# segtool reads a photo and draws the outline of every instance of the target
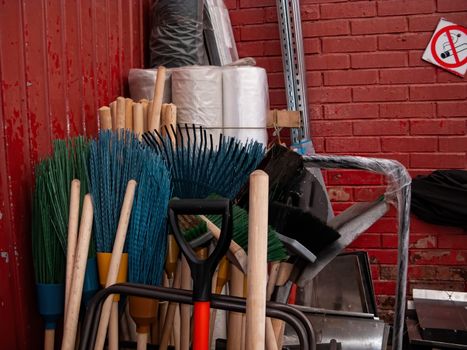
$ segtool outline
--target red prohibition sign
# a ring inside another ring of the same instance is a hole
[[[448,68],[457,68],[463,65],[467,62],[467,57],[460,61],[450,33],[451,30],[457,30],[464,33],[464,35],[467,35],[467,31],[464,27],[457,25],[451,25],[441,29],[440,31],[435,34],[431,43],[431,51],[432,55],[438,64],[443,67]],[[436,51],[436,46],[437,40],[444,34],[446,34],[452,51],[455,63],[448,63],[441,60]]]

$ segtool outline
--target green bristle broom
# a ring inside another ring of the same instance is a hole
[[[53,153],[48,164],[47,177],[47,189],[48,197],[53,209],[51,213],[51,220],[57,234],[64,252],[74,257],[74,252],[68,252],[68,226],[71,182],[75,179],[80,180],[80,194],[79,198],[80,208],[78,217],[80,216],[83,199],[85,194],[89,193],[89,178],[87,166],[89,158],[89,142],[83,135],[78,137],[66,140],[55,140],[53,144]],[[94,238],[92,236],[89,250],[85,278],[83,289],[83,300],[85,303],[98,291],[96,252]],[[67,261],[67,280],[65,300],[67,302],[71,277],[72,266]]]
[[[53,209],[48,199],[47,190],[47,168],[50,160],[44,160],[37,164],[35,171],[35,188],[33,196],[32,248],[33,256],[39,312],[45,321],[45,329],[44,350],[52,350],[54,347],[54,338],[57,322],[63,313],[64,303],[65,256],[64,252],[59,240],[58,235],[54,230],[51,220],[51,216]]]

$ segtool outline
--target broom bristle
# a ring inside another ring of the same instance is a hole
[[[217,193],[225,198],[233,199],[247,180],[249,175],[256,167],[263,157],[264,151],[262,144],[255,141],[250,141],[245,144],[235,138],[220,136],[218,146],[214,148],[211,134],[207,139],[206,132],[202,127],[189,127],[185,125],[184,129],[178,126],[177,140],[173,143],[169,137],[163,137],[158,133],[146,132],[143,136],[146,143],[158,153],[162,155],[170,167],[174,191],[174,196],[181,198],[205,198],[212,193]]]
[[[277,202],[270,203],[269,218],[269,222],[278,232],[299,242],[317,256],[324,248],[338,239],[340,235],[337,231],[330,227],[310,213],[302,211],[300,208],[293,207]]]
[[[161,281],[165,260],[167,233],[167,210],[168,204],[171,194],[171,190],[169,173],[163,160],[152,152],[148,150],[144,151],[145,161],[140,178],[135,196],[129,228],[128,237],[129,269],[129,281],[131,282],[152,285],[159,285]]]
[[[47,193],[47,164],[49,160],[45,160],[37,164],[35,171],[35,188],[33,196],[32,249],[36,283],[42,283],[51,284],[64,282],[65,274],[65,256],[60,242],[51,222],[51,211],[53,211],[50,205]]]
[[[243,248],[248,253],[248,212],[236,205],[233,205],[232,211],[233,217],[233,240]],[[267,257],[268,261],[281,261],[287,259],[288,255],[284,246],[277,236],[277,232],[270,226],[268,226],[268,253]],[[219,227],[222,225],[222,216],[214,215],[208,215],[209,220]],[[210,198],[220,198],[215,195],[211,195]]]
[[[107,130],[100,132],[97,140],[93,140],[90,145],[90,156],[89,165],[90,181],[89,185],[94,207],[94,216],[96,247],[98,252],[111,252],[114,241],[126,187],[129,180],[133,179],[139,182],[142,169],[145,159],[144,150],[136,135],[131,132],[120,130],[116,132]]]

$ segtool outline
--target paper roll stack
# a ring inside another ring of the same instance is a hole
[[[263,68],[243,66],[241,67],[226,67],[222,68],[223,74],[223,131],[224,135],[236,137],[244,142],[253,139],[267,146],[267,133],[266,129],[269,106],[267,75]]]
[[[138,101],[142,99],[152,100],[154,93],[155,82],[157,74],[157,69],[130,69],[128,77],[129,86],[130,92],[130,96],[134,101]],[[166,79],[164,89],[163,99],[162,103],[172,103],[171,88],[171,69],[166,69]]]
[[[215,129],[208,129],[207,132],[213,136],[214,145],[217,145],[222,126],[222,115],[223,111],[222,104],[222,71],[219,67],[209,66],[192,66],[188,67],[178,68],[172,70],[172,94],[173,102],[177,107],[177,123],[182,125],[186,124],[191,125],[201,126]]]

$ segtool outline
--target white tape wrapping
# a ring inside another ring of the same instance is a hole
[[[215,146],[220,136],[222,125],[222,72],[221,68],[212,66],[189,66],[172,70],[172,90],[173,102],[177,107],[177,123],[207,127],[218,128],[216,129],[209,129],[208,133],[212,134]]]
[[[244,141],[254,139],[266,146],[267,144],[267,134],[266,130],[267,118],[269,108],[268,87],[266,71],[262,68],[243,66],[241,67],[223,67],[223,120],[224,134],[228,136],[232,136]]]

